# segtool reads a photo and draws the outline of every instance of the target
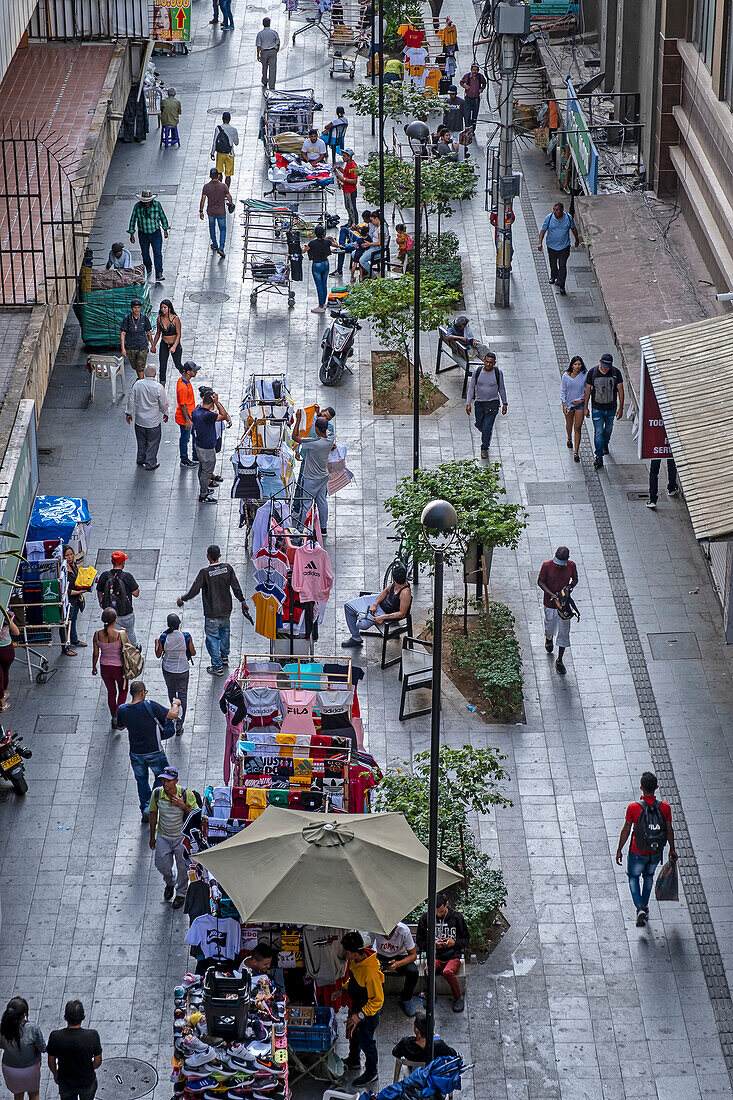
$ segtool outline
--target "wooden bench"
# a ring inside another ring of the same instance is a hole
[[[401,992],[404,982],[404,976],[398,973],[384,975],[384,994],[391,993],[397,995]],[[418,956],[417,964],[420,976],[415,992],[425,992],[425,983],[426,961],[425,956]],[[447,996],[452,998],[452,993],[446,979],[441,975],[436,975],[436,996]],[[466,973],[465,956],[461,956],[461,964],[456,976],[463,995],[466,991]]]
[[[468,350],[458,347],[454,349],[449,342],[448,329],[441,325],[438,330],[438,345],[435,371],[436,375],[459,367],[464,371],[462,390],[462,398],[466,397],[469,379],[473,368],[481,365],[481,360],[472,358]],[[448,360],[448,365],[440,366],[444,358]]]

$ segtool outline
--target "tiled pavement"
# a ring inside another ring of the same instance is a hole
[[[487,849],[499,858],[509,886],[508,933],[486,965],[469,970],[469,1011],[461,1018],[439,1004],[440,1030],[476,1064],[464,1095],[524,1100],[655,1096],[663,1100],[730,1096],[731,1089],[685,900],[652,910],[652,925],[642,934],[633,926],[626,879],[612,861],[624,807],[650,757],[587,483],[565,447],[558,397],[558,368],[522,211],[518,210],[512,311],[494,311],[491,240],[480,196],[453,220],[464,242],[486,242],[465,266],[467,308],[490,342],[519,344],[519,351],[500,351],[511,403],[496,442],[510,499],[529,505],[530,525],[518,552],[495,554],[491,587],[515,612],[525,661],[527,722],[519,726],[486,726],[446,683],[444,735],[453,744],[498,745],[509,757],[514,807],[478,824]],[[109,1055],[126,1053],[154,1062],[164,1079],[155,1096],[166,1097],[172,991],[184,968],[184,917],[165,908],[138,814],[124,739],[110,735],[99,681],[91,679],[88,651],[75,661],[57,657],[58,675],[44,687],[26,683],[20,660],[14,667],[12,725],[27,732],[34,751],[25,803],[0,796],[0,818],[7,843],[0,879],[3,914],[0,999],[16,991],[26,995],[46,1031],[55,1025],[66,997],[82,996]],[[335,392],[318,390],[316,375],[320,321],[308,311],[315,299],[311,281],[303,281],[289,316],[283,298],[262,298],[255,312],[241,278],[241,231],[236,226],[226,261],[212,260],[197,209],[216,115],[229,106],[241,137],[235,196],[260,195],[265,186],[258,123],[260,102],[251,43],[265,7],[239,3],[230,37],[208,27],[208,5],[194,9],[195,36],[189,57],[158,62],[183,99],[182,149],[159,152],[154,132],[145,146],[120,146],[114,158],[94,235],[98,259],[126,227],[134,190],[158,185],[173,229],[166,251],[167,281],[154,298],[171,297],[183,316],[185,357],[194,357],[234,411],[249,370],[286,366],[297,398],[327,397],[337,408],[338,439],[347,442],[357,482],[336,499],[330,543],[337,579],[322,646],[331,651],[343,635],[340,603],[380,574],[390,555],[381,503],[410,463],[410,420],[371,416],[367,334],[360,335],[360,369]],[[733,708],[728,653],[722,643],[717,605],[681,503],[664,500],[654,515],[634,495],[647,476],[636,460],[628,426],[615,429],[612,459],[600,478],[723,960],[731,964],[733,925],[728,845],[733,819],[725,800],[733,769],[726,736]],[[178,469],[174,424],[165,429],[161,468],[151,476],[135,470],[132,433],[102,395],[91,409],[80,408],[87,375],[78,365],[58,364],[40,426],[43,489],[88,496],[94,520],[93,550],[118,546],[158,552],[157,569],[140,569],[139,636],[150,641],[214,538],[244,575],[246,558],[233,504],[224,494],[217,508],[196,509],[194,479]],[[560,541],[569,544],[582,576],[568,678],[558,679],[544,651],[535,570]],[[396,670],[380,673],[371,643],[366,697],[369,747],[382,762],[405,759],[428,744],[426,721],[396,722]],[[189,785],[218,777],[223,741],[216,689],[198,662],[192,680],[193,721],[171,754]],[[593,362],[611,343],[602,322],[600,304],[581,252],[571,260],[570,294],[558,304],[568,348]],[[422,424],[422,463],[479,453],[454,374],[441,378],[450,403]],[[308,32],[281,52],[281,81],[289,88],[312,83],[330,112],[340,87],[324,77],[325,39]],[[649,634],[694,631],[702,657],[684,661],[651,658]],[[550,208],[549,174],[535,152],[522,156],[528,191],[537,217]],[[405,1027],[391,1014],[381,1029],[384,1084],[389,1077],[388,1038]],[[197,305],[188,295],[204,288],[229,295],[222,305]],[[162,699],[163,684],[149,643],[145,678]],[[351,135],[359,159],[372,146],[366,127]],[[201,609],[190,606],[185,622],[201,642]],[[451,9],[467,41],[470,7]],[[421,613],[431,604],[425,580],[416,592]],[[243,623],[241,646],[260,648]],[[87,611],[81,625],[88,638],[94,616]],[[276,15],[281,36],[288,37],[287,19]]]

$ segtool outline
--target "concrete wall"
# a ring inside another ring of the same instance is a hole
[[[37,0],[0,0],[0,81],[6,73],[14,54],[24,35],[32,15],[37,5]]]

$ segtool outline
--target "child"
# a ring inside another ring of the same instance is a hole
[[[405,224],[400,223],[396,225],[396,242],[398,246],[398,259],[401,264],[405,257],[412,251],[414,243],[412,237],[408,235]]]
[[[350,282],[354,282],[355,275],[359,270],[359,262],[363,254],[373,247],[373,243],[369,236],[369,227],[365,225],[359,227],[360,235],[361,239],[357,244],[352,254]]]

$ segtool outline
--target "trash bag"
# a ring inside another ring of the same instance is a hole
[[[656,899],[659,901],[679,901],[677,862],[670,858],[666,862],[661,869],[656,879],[655,892]]]

